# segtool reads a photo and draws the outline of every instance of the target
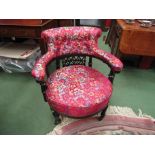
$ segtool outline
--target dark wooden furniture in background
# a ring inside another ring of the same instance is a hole
[[[108,34],[105,42],[107,44],[111,47],[111,53],[116,55],[118,52],[118,47],[119,43],[118,43],[120,39],[120,33],[121,29],[120,28],[117,24],[116,20],[112,20],[112,23]]]
[[[37,39],[39,42],[42,53],[42,54],[45,53],[46,49],[46,47],[42,39],[41,38],[41,32],[46,29],[55,28],[53,27],[68,26],[72,26],[73,24],[73,20],[71,19],[0,19],[0,36],[1,38],[6,37],[24,38],[26,38]]]
[[[76,19],[75,22],[76,25],[79,26],[85,26],[98,27],[102,29],[102,31],[106,31],[105,25],[105,21],[107,20],[104,19]]]
[[[74,26],[74,20],[72,19],[59,19],[57,20],[59,27],[68,26]]]
[[[44,20],[38,19],[4,19],[2,20],[0,20],[0,37],[9,37],[22,38],[26,38],[37,39],[39,42],[42,53],[42,54],[45,53],[46,49],[45,45],[42,39],[41,38],[41,32],[46,29],[54,27],[57,27],[58,25],[57,21],[52,19],[51,20],[45,19]]]
[[[153,60],[153,56],[155,56],[155,45],[154,47],[155,41],[155,26],[148,28],[141,27],[139,22],[137,21],[133,24],[128,24],[123,20],[113,20],[112,23],[109,33],[107,37],[106,43],[111,47],[111,52],[116,55],[119,56],[119,54],[144,56],[143,57],[142,60],[140,64],[141,67],[146,66],[143,68],[148,68],[152,62]]]

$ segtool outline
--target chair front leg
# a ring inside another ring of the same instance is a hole
[[[46,83],[43,81],[35,81],[40,84],[42,93],[44,98],[44,101],[47,102],[46,95],[45,93],[47,88]]]
[[[55,119],[55,120],[54,124],[57,125],[61,123],[60,114],[58,112],[54,111],[53,110],[53,115]],[[52,109],[51,108],[51,110],[52,110]]]
[[[101,114],[98,118],[99,122],[100,121],[104,118],[106,111],[108,107],[108,104],[103,110],[101,113]]]

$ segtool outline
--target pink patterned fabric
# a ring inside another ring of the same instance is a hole
[[[105,107],[108,103],[112,93],[112,85],[110,81],[102,74],[96,70],[86,66],[78,65],[73,65],[56,70],[53,74],[51,74],[46,83],[47,84],[46,97],[49,104],[54,110],[62,114],[73,117],[82,117],[91,115],[96,113],[105,108]]]
[[[43,31],[41,36],[44,39],[48,46],[48,52],[37,61],[32,71],[32,74],[36,79],[40,81],[44,80],[46,67],[47,64],[54,59],[63,55],[72,54],[82,54],[96,57],[101,59],[111,67],[113,71],[114,71],[118,72],[122,70],[123,66],[122,62],[117,58],[111,54],[104,51],[98,48],[98,44],[97,43],[98,39],[101,35],[102,32],[101,29],[93,27],[62,27],[60,28],[55,28]]]

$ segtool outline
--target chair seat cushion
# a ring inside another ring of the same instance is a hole
[[[73,117],[83,117],[87,116],[92,115],[104,109],[107,105],[111,96],[112,92],[112,85],[108,78],[96,70],[91,68],[87,66],[79,65],[71,65],[73,66],[64,67],[55,71],[55,72],[51,74],[47,81],[46,86],[47,84],[46,97],[48,102],[51,107],[56,111],[64,115],[70,116]]]

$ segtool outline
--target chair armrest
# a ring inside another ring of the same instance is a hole
[[[46,68],[47,64],[55,58],[55,53],[51,51],[48,51],[48,52],[38,59],[35,64],[33,68],[31,73],[32,75],[36,80],[37,81],[44,81],[46,74]]]
[[[109,53],[104,51],[105,50],[97,49],[97,47],[94,51],[96,56],[103,60],[107,65],[108,63],[108,65],[112,70],[114,72],[120,72],[123,68],[123,64],[118,58],[113,55]]]

